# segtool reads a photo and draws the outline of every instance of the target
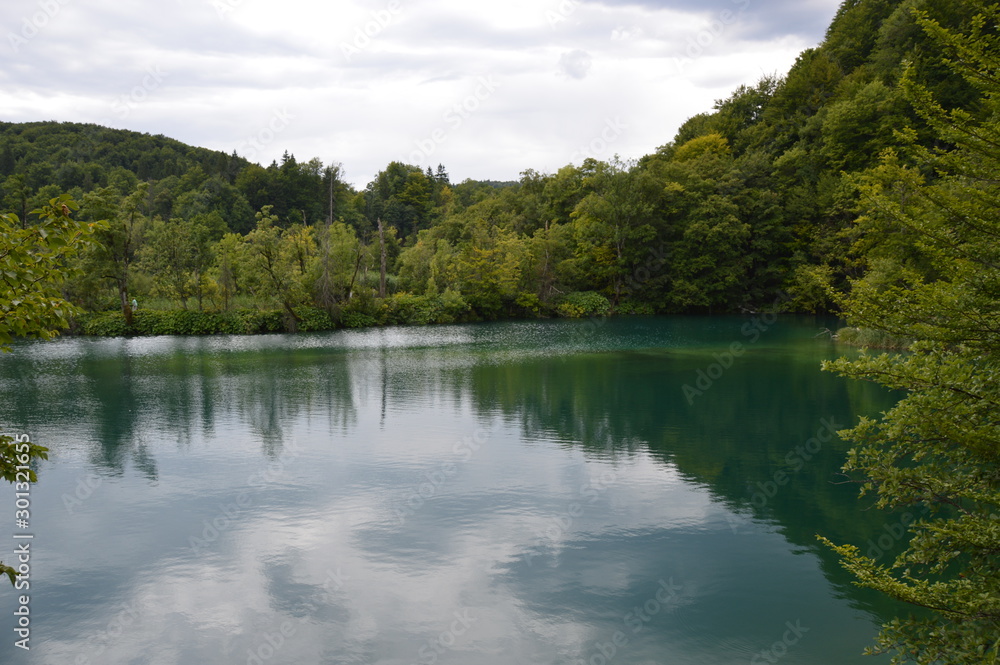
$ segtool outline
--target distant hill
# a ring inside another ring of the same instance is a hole
[[[55,184],[67,190],[77,186],[87,190],[93,185],[94,165],[105,171],[121,168],[131,171],[141,180],[159,180],[169,176],[181,176],[194,166],[199,166],[210,176],[220,175],[231,181],[250,163],[241,157],[203,148],[193,147],[162,135],[155,135],[88,124],[49,121],[45,122],[13,123],[0,122],[0,175],[9,176],[22,171],[30,178],[28,184],[37,188],[49,184]]]
[[[13,211],[23,218],[44,201],[66,191],[80,199],[84,193],[112,185],[122,191],[130,190],[140,180],[161,184],[153,190],[158,199],[154,211],[166,217],[218,210],[233,229],[248,229],[252,221],[252,210],[234,186],[236,179],[251,163],[238,156],[188,145],[168,137],[81,123],[47,121],[22,123],[0,122],[0,188],[2,208]],[[188,193],[188,204],[177,210],[172,205]],[[192,198],[202,199],[193,206]]]

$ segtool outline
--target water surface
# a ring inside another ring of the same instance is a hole
[[[855,588],[814,534],[872,549],[893,521],[857,500],[855,487],[837,483],[847,446],[827,433],[890,407],[891,397],[877,388],[819,372],[819,362],[840,352],[818,332],[830,322],[788,318],[771,325],[740,317],[656,317],[593,322],[565,321],[383,329],[293,336],[71,340],[21,345],[0,360],[0,421],[8,431],[27,434],[53,451],[32,491],[31,652],[14,648],[14,590],[0,590],[0,662],[58,664],[412,663],[701,665],[779,661],[783,664],[883,662],[858,655],[896,606]],[[9,506],[4,552],[13,550],[13,488],[2,488],[0,505]]]

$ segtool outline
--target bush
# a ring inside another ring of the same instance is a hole
[[[526,292],[520,292],[515,300],[516,307],[526,316],[540,316],[543,305],[537,294]]]
[[[605,316],[609,314],[611,307],[610,303],[606,297],[596,292],[590,291],[588,292],[573,292],[566,295],[557,302],[556,311],[562,316],[569,318],[579,318],[595,316]]]
[[[240,329],[238,334],[257,334],[285,332],[284,315],[283,310],[273,310],[263,311],[252,309],[240,309],[233,312],[237,325]]]
[[[468,321],[471,314],[471,307],[459,291],[449,288],[436,297],[438,310],[435,319],[434,323],[452,323]]]
[[[336,328],[335,323],[327,312],[321,309],[313,307],[298,307],[294,309],[296,315],[299,319],[297,326],[299,331],[304,332],[328,331]]]
[[[386,324],[425,325],[435,320],[436,308],[436,296],[416,295],[404,292],[394,294],[384,300],[386,311],[384,320]]]
[[[125,336],[129,334],[129,329],[121,312],[110,311],[83,315],[79,318],[79,324],[82,334],[92,336],[110,337]]]
[[[342,314],[340,323],[346,328],[359,328],[376,326],[378,322],[375,318],[369,314],[356,311],[350,311]]]
[[[79,321],[79,330],[83,335],[107,337],[117,336],[247,334],[273,333],[286,331],[281,310],[263,311],[251,309],[240,309],[229,312],[210,312],[186,310],[141,310],[134,313],[132,327],[127,326],[122,312],[106,312],[83,315]],[[332,329],[333,325],[328,316],[324,318],[313,312],[305,312],[309,326],[326,325],[330,327],[309,329]]]
[[[192,311],[188,310],[140,310],[133,315],[132,334],[147,335],[196,335],[217,334],[226,330],[225,315],[220,313]]]
[[[471,307],[459,292],[449,289],[439,295],[416,295],[405,292],[397,293],[380,301],[378,323],[386,325],[419,325],[453,323],[469,320]]]
[[[621,315],[651,315],[655,314],[655,310],[652,305],[645,303],[637,303],[630,301],[624,301],[618,306],[617,313]]]

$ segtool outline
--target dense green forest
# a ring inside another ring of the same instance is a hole
[[[517,182],[451,182],[447,170],[392,162],[359,192],[343,180],[341,165],[289,155],[265,168],[233,155],[188,146],[165,137],[70,123],[0,123],[0,176],[2,207],[28,225],[38,222],[31,212],[65,191],[82,204],[78,218],[109,223],[97,232],[99,242],[75,258],[80,275],[65,284],[65,297],[90,313],[80,319],[83,331],[96,334],[139,332],[246,332],[544,316],[755,311],[781,301],[786,309],[810,313],[833,310],[832,293],[846,290],[886,253],[905,259],[909,250],[906,237],[864,234],[858,223],[859,177],[877,166],[883,151],[944,147],[903,93],[900,81],[906,65],[945,108],[961,108],[976,115],[981,93],[951,71],[913,15],[918,8],[947,28],[964,31],[983,4],[966,0],[846,0],[819,47],[803,52],[786,76],[772,75],[738,89],[683,125],[671,141],[635,162],[585,160],[547,175],[528,168]]]

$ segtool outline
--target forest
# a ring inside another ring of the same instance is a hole
[[[232,155],[189,146],[165,137],[72,123],[0,123],[0,206],[26,225],[37,223],[36,209],[65,192],[80,204],[78,219],[107,222],[95,234],[96,241],[72,259],[73,277],[65,282],[62,295],[82,310],[76,329],[91,334],[254,332],[560,316],[758,311],[780,300],[788,311],[835,312],[834,296],[888,257],[919,267],[905,238],[866,234],[858,223],[862,176],[877,169],[884,155],[940,147],[940,139],[909,101],[901,84],[904,70],[945,108],[978,113],[983,93],[953,72],[912,11],[918,6],[947,30],[966,31],[980,6],[974,2],[859,0],[843,3],[822,44],[801,54],[787,75],[767,75],[688,120],[668,143],[635,161],[587,159],[549,174],[526,168],[517,182],[451,182],[446,167],[390,163],[360,192],[344,181],[342,164],[288,155],[266,167]]]

